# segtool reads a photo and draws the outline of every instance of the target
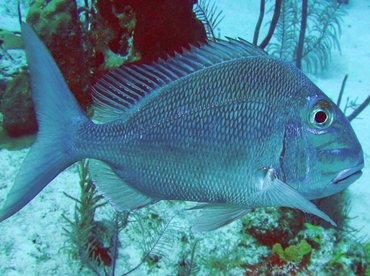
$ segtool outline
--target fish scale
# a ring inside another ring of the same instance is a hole
[[[237,194],[246,197],[240,193],[240,187],[250,187],[247,192],[255,191],[254,183],[248,183],[248,168],[252,168],[251,174],[266,163],[277,162],[279,152],[270,151],[273,155],[264,154],[265,160],[257,154],[247,152],[252,147],[259,149],[257,153],[261,155],[267,151],[264,142],[278,121],[272,119],[274,110],[263,103],[253,101],[255,93],[244,88],[239,76],[247,76],[250,66],[239,66],[229,65],[232,70],[230,76],[235,76],[235,80],[229,78],[230,83],[237,83],[231,93],[222,93],[224,88],[224,81],[214,82],[210,81],[219,73],[217,70],[204,72],[204,76],[191,76],[187,79],[180,80],[154,99],[127,120],[127,131],[133,131],[139,139],[132,139],[128,146],[132,153],[126,161],[124,157],[128,150],[124,145],[117,155],[123,156],[121,164],[121,176],[126,182],[130,183],[143,192],[157,198],[169,198],[174,199],[185,198],[196,201],[204,201],[214,193],[215,202],[225,202],[228,197],[240,202],[243,198],[236,199]],[[221,168],[226,168],[229,162],[234,175],[228,176],[228,186],[236,186],[225,192],[223,189],[226,176],[216,174]],[[186,84],[192,84],[201,78],[199,86],[205,93],[192,93]],[[190,103],[187,112],[179,116],[177,109],[186,103]],[[206,190],[200,193],[196,187],[200,186],[209,187],[211,192]],[[208,163],[206,170],[202,174],[196,169]],[[209,162],[214,156],[224,161]],[[235,156],[238,152],[242,157],[235,162]],[[240,113],[240,120],[234,119],[235,113]],[[203,186],[203,182],[211,184]],[[245,172],[241,173],[244,166]],[[121,144],[125,144],[124,139]],[[154,176],[153,171],[157,172]]]
[[[40,130],[36,140],[25,160],[0,212],[0,221],[9,217],[21,209],[63,170],[78,160],[90,157],[90,171],[97,189],[119,210],[134,210],[160,200],[186,200],[202,203],[192,209],[202,209],[202,214],[194,223],[193,229],[199,231],[212,230],[229,223],[244,215],[250,208],[281,206],[295,208],[318,216],[334,225],[334,221],[309,201],[340,192],[360,177],[364,165],[362,147],[342,111],[294,65],[270,57],[260,49],[243,40],[234,40],[210,42],[150,65],[134,65],[113,70],[96,83],[94,89],[95,117],[93,121],[86,117],[73,96],[49,52],[27,24],[21,23],[31,80],[32,94]]]
[[[266,77],[258,78],[256,82],[247,81],[265,72],[269,66],[281,67],[280,62],[273,60],[259,60],[255,58],[247,58],[243,60],[232,61],[186,77],[161,88],[160,93],[124,122],[124,132],[130,133],[125,140],[124,135],[116,137],[117,141],[109,143],[109,148],[118,145],[114,151],[107,149],[99,152],[108,156],[94,156],[95,147],[87,150],[85,154],[103,160],[112,160],[111,152],[119,156],[114,158],[118,163],[113,165],[119,167],[121,179],[154,198],[183,199],[198,201],[224,202],[241,204],[250,194],[257,191],[255,176],[257,170],[267,164],[277,164],[280,152],[275,150],[276,146],[272,142],[270,148],[266,147],[265,140],[273,141],[271,132],[281,124],[275,117],[282,111],[275,108],[284,97],[275,96],[273,103],[266,100]],[[287,92],[293,93],[290,89],[280,90],[275,89],[268,94],[274,95],[282,95]],[[280,144],[283,136],[275,131],[275,144]],[[217,174],[217,170],[228,168],[228,173]],[[186,111],[179,116],[179,110],[186,105]],[[103,132],[109,134],[111,126],[107,125]],[[196,169],[202,166],[206,167],[201,173]],[[240,113],[239,120],[234,119],[235,113]],[[237,154],[242,156],[238,159],[234,158]],[[225,182],[229,189],[224,190]],[[108,145],[103,140],[101,145]],[[206,189],[198,189],[203,185]],[[88,141],[84,136],[81,140]],[[218,78],[221,73],[224,78]],[[152,171],[158,171],[154,176]],[[257,151],[250,151],[251,147]]]

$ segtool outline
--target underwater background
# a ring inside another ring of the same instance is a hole
[[[240,220],[212,232],[191,233],[190,213],[184,210],[190,206],[187,202],[160,202],[135,212],[118,214],[95,191],[89,176],[86,162],[79,162],[63,172],[21,211],[0,224],[0,275],[238,275],[281,274],[324,275],[370,275],[370,171],[369,167],[370,139],[370,108],[365,108],[351,123],[363,148],[366,162],[362,177],[341,194],[315,202],[340,225],[337,229],[311,216],[286,208],[261,208],[249,213]],[[23,18],[36,25],[57,61],[61,61],[67,72],[66,79],[82,105],[89,111],[89,85],[105,71],[128,62],[149,62],[180,46],[164,39],[161,43],[172,46],[159,49],[152,46],[166,34],[153,28],[158,21],[147,22],[146,29],[134,31],[141,34],[144,42],[135,44],[140,50],[130,48],[130,36],[140,20],[137,9],[142,8],[151,20],[160,20],[152,15],[163,13],[168,21],[162,21],[169,28],[178,27],[176,41],[187,38],[187,43],[207,38],[240,37],[252,42],[260,12],[260,1],[234,0],[199,1],[193,7],[194,13],[205,26],[186,24],[178,10],[186,12],[181,5],[193,1],[178,1],[176,5],[154,0],[150,1],[94,1],[95,7],[89,2],[79,1],[76,7],[73,1],[20,1]],[[308,33],[315,38],[307,39],[306,47],[321,48],[302,61],[302,70],[336,103],[343,85],[343,95],[340,107],[349,115],[370,95],[370,0],[352,0],[339,6],[337,1],[319,1],[309,0]],[[0,206],[4,200],[13,183],[22,161],[33,141],[36,128],[29,92],[27,75],[23,68],[26,62],[19,31],[17,0],[0,3],[0,105]],[[284,17],[289,24],[279,22],[271,40],[265,49],[271,54],[294,62],[292,55],[296,46],[300,22],[301,6],[297,1],[285,0],[281,8],[280,21]],[[274,8],[274,1],[267,1],[259,35],[258,45],[267,35]],[[78,56],[85,56],[90,44],[94,44],[94,54],[84,66],[71,67]],[[122,41],[113,39],[110,31],[119,32],[113,23],[119,18],[124,27],[120,34]],[[77,48],[88,34],[88,43]],[[186,16],[194,21],[193,12]]]

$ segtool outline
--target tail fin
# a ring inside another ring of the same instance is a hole
[[[27,24],[21,23],[22,36],[24,40],[31,80],[32,96],[36,111],[39,128],[38,136],[22,165],[14,183],[0,212],[0,222],[11,216],[22,208],[30,201],[51,181],[62,171],[69,166],[80,159],[72,146],[72,138],[77,126],[88,119],[83,113],[79,105],[70,91],[62,75],[50,54],[46,48],[33,31]]]

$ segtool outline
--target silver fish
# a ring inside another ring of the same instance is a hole
[[[39,126],[38,136],[23,164],[14,184],[0,213],[0,221],[6,219],[22,208],[62,171],[75,162],[84,158],[94,159],[91,170],[98,188],[119,211],[137,209],[160,200],[183,200],[201,202],[194,209],[202,209],[203,213],[194,223],[194,231],[212,230],[233,221],[254,207],[281,206],[296,208],[315,215],[335,225],[334,221],[309,201],[340,192],[360,177],[364,164],[362,148],[350,124],[338,107],[295,66],[271,57],[243,40],[233,40],[212,42],[150,65],[133,66],[114,70],[99,81],[94,89],[98,123],[92,121],[84,115],[48,51],[28,25],[21,23],[31,78],[33,100],[35,105]]]

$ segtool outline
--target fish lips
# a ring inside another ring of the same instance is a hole
[[[361,163],[353,167],[340,171],[336,177],[332,179],[332,183],[337,184],[344,185],[342,184],[348,185],[352,183],[361,177],[362,173],[362,170],[364,166],[364,163]]]

